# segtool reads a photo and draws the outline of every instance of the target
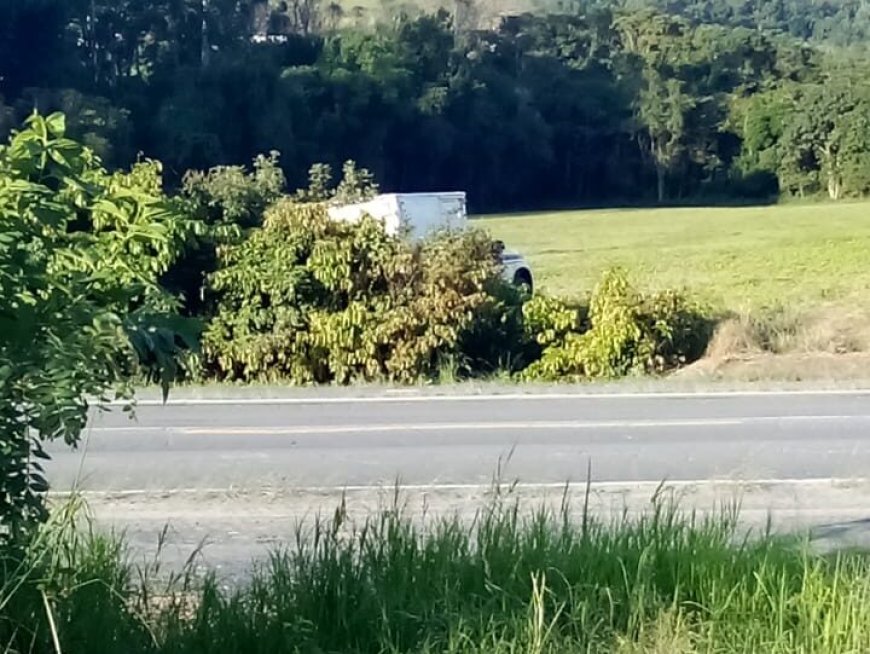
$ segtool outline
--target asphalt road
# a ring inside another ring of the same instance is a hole
[[[766,480],[851,479],[870,475],[870,393],[817,393],[674,395],[542,395],[334,397],[256,401],[200,401],[139,405],[134,421],[118,410],[95,414],[81,450],[73,452],[55,445],[49,475],[55,489],[79,488],[100,491],[132,491],[368,487],[400,482],[406,486],[486,485],[501,468],[501,478],[532,484],[556,484],[585,481],[589,464],[595,481],[608,482],[720,480]]]
[[[455,512],[471,518],[488,497],[495,476],[507,484],[519,480],[518,494],[532,503],[560,502],[565,484],[576,484],[570,492],[583,495],[590,465],[593,479],[592,508],[597,514],[643,511],[661,481],[671,483],[686,508],[707,511],[739,498],[747,526],[763,526],[771,516],[777,529],[807,531],[820,547],[870,544],[870,392],[786,392],[782,393],[587,395],[573,393],[501,394],[483,396],[377,395],[315,397],[307,395],[274,399],[198,400],[139,404],[134,421],[119,410],[94,414],[83,446],[75,453],[54,444],[48,474],[56,492],[76,488],[85,492],[99,524],[125,531],[133,553],[149,558],[165,525],[171,526],[162,557],[169,569],[177,569],[200,544],[206,543],[206,562],[231,578],[244,575],[251,560],[294,538],[297,525],[319,512],[329,515],[344,494],[350,512],[360,520],[390,500],[397,481],[404,490],[410,515],[419,516]]]

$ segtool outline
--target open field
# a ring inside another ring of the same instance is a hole
[[[651,289],[683,288],[719,310],[754,311],[767,306],[801,309],[829,302],[844,302],[870,292],[870,203],[851,203],[740,208],[684,208],[580,211],[518,215],[486,218],[478,223],[528,257],[537,275],[539,288],[555,294],[574,296],[587,294],[606,267],[619,266],[627,268],[638,286]]]

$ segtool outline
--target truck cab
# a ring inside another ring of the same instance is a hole
[[[430,193],[407,193],[383,194],[364,202],[330,207],[329,214],[333,220],[356,222],[366,215],[382,221],[387,232],[394,235],[414,239],[424,238],[432,233],[442,230],[464,229],[468,227],[465,192],[434,192]],[[533,289],[533,278],[531,267],[521,254],[506,249],[504,242],[497,241],[495,253],[502,265],[502,275],[505,280],[531,293]]]
[[[497,255],[502,265],[502,275],[505,280],[523,290],[531,296],[534,288],[533,274],[532,276],[531,267],[522,255],[515,251],[506,249],[505,245],[503,241],[496,241],[496,245],[498,249]]]

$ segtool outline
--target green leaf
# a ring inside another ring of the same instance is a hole
[[[49,135],[59,138],[65,134],[66,130],[66,119],[64,113],[57,112],[48,116],[45,120],[45,124],[48,130]]]

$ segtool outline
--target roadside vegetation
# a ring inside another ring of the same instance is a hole
[[[596,2],[485,22],[474,2],[455,2],[454,14],[399,12],[389,21],[346,20],[340,4],[305,0],[15,0],[0,7],[0,330],[0,653],[82,652],[862,652],[870,650],[869,568],[862,555],[819,558],[770,537],[742,541],[729,516],[698,524],[659,504],[640,522],[572,524],[559,514],[522,517],[515,506],[484,510],[473,527],[447,521],[420,532],[396,510],[352,528],[342,516],[316,524],[238,589],[184,578],[168,589],[125,561],[123,545],[74,522],[75,510],[48,511],[45,442],[79,443],[92,404],[132,399],[135,385],[209,381],[295,384],[422,383],[497,376],[514,381],[583,381],[673,372],[711,352],[788,352],[825,347],[830,354],[867,350],[866,205],[848,203],[870,196],[870,60],[862,48],[868,17],[834,2],[820,15],[803,0],[777,4],[777,11],[704,2]],[[591,213],[496,219],[484,225],[527,253],[539,269],[544,292],[531,297],[502,282],[491,233],[441,234],[418,246],[388,238],[374,221],[341,226],[326,219],[327,203],[370,197],[379,187],[392,190],[461,189],[479,212],[553,206],[828,199],[825,207]]]
[[[224,166],[186,174],[179,189],[165,189],[159,162],[143,160],[127,171],[109,171],[90,149],[68,138],[63,114],[35,115],[0,150],[0,207],[5,227],[0,239],[0,368],[3,432],[1,538],[12,541],[46,516],[43,501],[47,487],[40,461],[46,439],[77,443],[91,399],[131,398],[134,384],[159,382],[165,391],[172,382],[249,382],[287,384],[420,383],[489,378],[518,381],[574,382],[667,373],[680,369],[713,351],[723,357],[746,351],[784,352],[824,342],[834,353],[860,351],[864,343],[857,332],[838,339],[837,325],[774,313],[730,313],[699,289],[649,288],[655,282],[617,267],[601,267],[597,278],[578,276],[589,288],[565,298],[539,291],[533,298],[501,279],[495,244],[488,232],[442,233],[418,245],[391,237],[373,220],[348,225],[327,219],[328,202],[369,197],[378,190],[371,173],[348,161],[336,181],[328,164],[312,166],[308,186],[290,194],[276,155],[256,157],[251,168]],[[680,246],[673,226],[692,219],[679,215],[669,222],[674,260],[691,263],[698,255]],[[622,224],[624,233],[638,232],[654,243],[652,228]],[[638,253],[633,262],[644,272],[652,255]],[[571,248],[571,228],[555,226],[564,233],[563,248]],[[606,226],[597,225],[599,243],[607,240]],[[508,219],[490,223],[496,230],[511,226]],[[531,257],[547,254],[532,243]]]
[[[703,313],[681,295],[670,291],[646,297],[634,291],[622,270],[608,271],[593,291],[590,303],[568,303],[543,296],[531,298],[501,280],[491,238],[481,231],[441,235],[419,246],[392,238],[374,220],[351,225],[329,220],[322,205],[283,201],[268,210],[264,226],[242,243],[224,249],[219,269],[210,279],[217,306],[204,335],[202,374],[215,379],[302,384],[372,382],[410,383],[438,379],[448,365],[459,380],[501,372],[531,380],[565,381],[664,372],[702,356],[709,333]]]
[[[642,518],[599,522],[591,516],[573,514],[567,501],[561,513],[521,506],[506,493],[480,511],[472,526],[447,516],[421,525],[403,517],[400,501],[362,523],[351,524],[340,507],[334,516],[300,526],[298,540],[259,564],[248,582],[229,589],[217,578],[198,579],[189,572],[168,581],[157,567],[130,564],[121,541],[91,532],[75,510],[62,511],[27,544],[23,561],[0,559],[0,643],[8,654],[136,654],[270,652],[412,653],[556,653],[671,654],[767,652],[844,654],[868,651],[870,641],[870,561],[861,554],[813,555],[799,543],[757,533],[748,538],[736,527],[737,512],[729,507],[704,518],[681,514],[670,500],[659,496]]]
[[[717,327],[707,349],[703,368],[736,379],[752,379],[861,378],[870,352],[870,313],[866,300],[870,291],[870,274],[863,262],[865,250],[870,246],[870,206],[865,202],[837,204],[787,204],[767,207],[693,208],[598,210],[515,215],[480,219],[477,224],[514,245],[531,259],[542,292],[570,297],[613,266],[630,266],[633,281],[646,293],[676,287],[707,307],[708,315],[715,316]]]

